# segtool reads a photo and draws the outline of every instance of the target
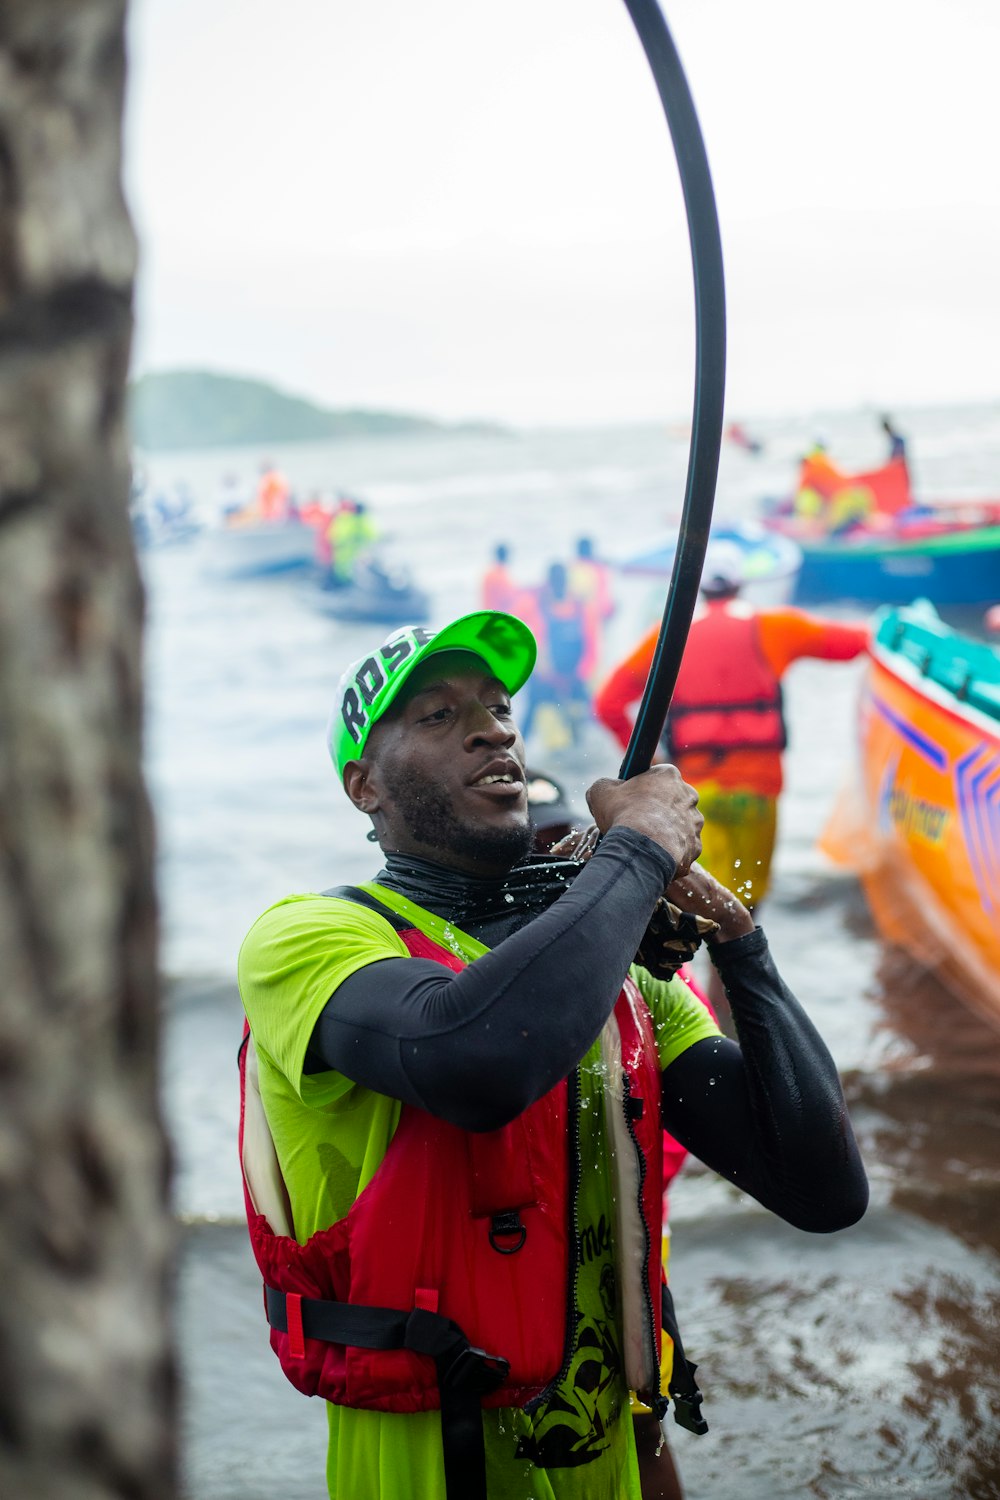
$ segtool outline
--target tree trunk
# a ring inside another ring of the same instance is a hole
[[[0,955],[0,1495],[11,1500],[164,1500],[176,1492],[174,1367],[166,1317],[172,1241],[166,1189],[167,1155],[157,1100],[158,997],[151,819],[141,771],[141,590],[128,519],[129,457],[124,415],[135,249],[120,186],[125,0],[0,0]]]

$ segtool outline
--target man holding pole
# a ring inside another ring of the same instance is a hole
[[[272,1344],[292,1382],[330,1402],[329,1491],[334,1500],[641,1500],[629,1391],[661,1415],[660,1154],[663,1128],[723,1177],[799,1228],[824,1233],[854,1224],[867,1206],[867,1184],[831,1055],[779,975],[748,910],[697,865],[701,821],[694,792],[671,765],[591,786],[587,798],[600,838],[589,860],[533,856],[523,747],[510,704],[534,666],[534,639],[515,617],[481,610],[436,632],[402,628],[343,673],[331,717],[330,750],[348,798],[369,821],[386,863],[370,884],[288,897],[261,915],[243,944],[238,972],[248,1020],[241,1140],[251,1238],[263,1277]],[[726,986],[740,1041],[726,1040],[675,972],[696,921]],[[676,1418],[698,1429],[697,1399],[672,1385]]]

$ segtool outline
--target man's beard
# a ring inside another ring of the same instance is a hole
[[[383,767],[382,772],[385,785],[407,827],[410,836],[430,848],[445,849],[461,857],[494,865],[506,864],[512,867],[527,855],[533,843],[533,830],[528,819],[522,824],[503,827],[490,827],[464,822],[456,815],[451,801],[437,782],[408,770]]]

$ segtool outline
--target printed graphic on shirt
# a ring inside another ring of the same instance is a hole
[[[567,1468],[588,1464],[605,1452],[609,1445],[609,1430],[622,1416],[621,1356],[615,1335],[614,1315],[617,1296],[614,1267],[606,1262],[601,1269],[599,1285],[602,1308],[600,1316],[582,1315],[578,1323],[575,1347],[565,1378],[532,1421],[531,1435],[523,1437],[516,1453],[543,1468]]]
[[[614,1427],[629,1409],[618,1330],[619,1316],[612,1223],[609,1214],[610,1192],[604,1136],[603,1073],[598,1043],[581,1066],[580,1135],[581,1176],[578,1209],[576,1326],[569,1366],[549,1399],[527,1418],[529,1431],[522,1430],[516,1454],[547,1470],[583,1466],[603,1456],[612,1444]]]

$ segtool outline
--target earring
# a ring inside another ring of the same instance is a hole
[[[376,830],[373,828],[368,831],[366,835],[367,840],[371,843],[378,843],[378,836]]]

